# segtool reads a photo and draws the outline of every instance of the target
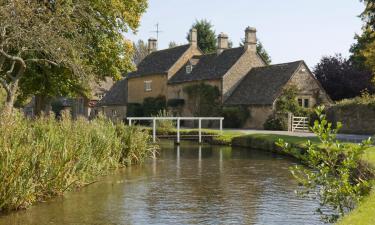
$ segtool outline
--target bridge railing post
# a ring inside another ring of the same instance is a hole
[[[202,133],[201,129],[202,123],[201,125],[202,120],[203,119],[199,118],[199,143],[202,143]]]
[[[156,120],[157,119],[153,118],[153,141],[155,144],[156,140]]]
[[[180,141],[180,118],[177,118],[177,142],[179,145]]]

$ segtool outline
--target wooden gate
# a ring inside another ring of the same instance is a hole
[[[298,117],[292,116],[291,121],[291,131],[294,132],[309,132],[309,118],[307,117]]]

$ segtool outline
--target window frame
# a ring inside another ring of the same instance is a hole
[[[144,82],[144,91],[147,92],[151,92],[152,90],[152,80],[147,80],[145,81]]]

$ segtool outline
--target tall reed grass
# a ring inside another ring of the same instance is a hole
[[[133,163],[139,163],[152,154],[156,147],[151,144],[150,136],[145,132],[133,127],[127,127],[122,124],[114,124],[108,120],[101,118],[91,121],[80,119],[74,121],[64,115],[60,122],[51,117],[34,120],[25,119],[21,114],[9,116],[0,116],[0,212],[28,207],[32,203],[46,199],[53,196],[60,195],[69,190],[81,187],[95,181],[99,176],[107,173],[111,170]]]

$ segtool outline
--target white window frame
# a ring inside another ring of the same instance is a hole
[[[186,66],[186,73],[189,74],[192,72],[193,68],[194,67],[190,64]]]
[[[144,81],[144,91],[147,92],[151,92],[152,90],[152,81],[150,80],[146,80],[148,81]]]

